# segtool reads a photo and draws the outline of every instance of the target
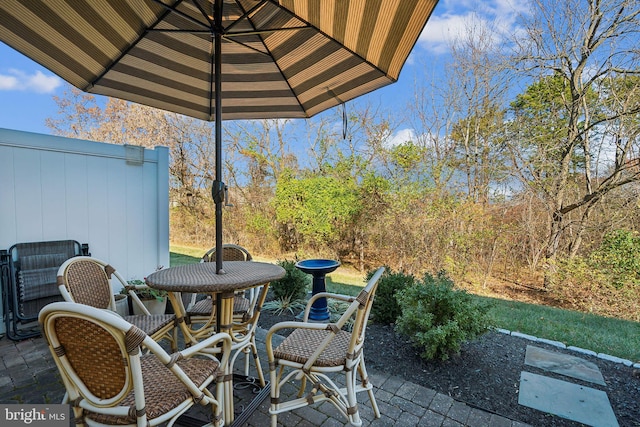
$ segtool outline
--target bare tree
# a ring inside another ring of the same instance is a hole
[[[513,139],[519,144],[514,159],[517,167],[524,171],[522,177],[526,184],[543,196],[549,212],[548,236],[545,255],[549,270],[544,282],[548,285],[553,277],[555,261],[563,240],[571,234],[571,240],[566,246],[569,254],[577,253],[593,210],[609,192],[640,179],[636,165],[638,141],[637,121],[640,110],[638,79],[633,78],[640,69],[637,41],[640,34],[640,4],[635,0],[563,0],[556,2],[533,0],[532,14],[522,19],[523,31],[515,40],[517,50],[513,61],[519,72],[524,72],[536,82],[551,82],[551,76],[564,87],[547,95],[554,96],[556,118],[555,125],[562,124],[553,134],[547,133],[548,140],[542,140],[541,134],[518,132]],[[516,120],[518,131],[540,125],[534,121]],[[541,113],[548,108],[548,104],[538,106]],[[537,88],[544,92],[552,87]]]
[[[510,76],[504,66],[503,44],[499,33],[492,25],[474,20],[467,23],[464,33],[452,41],[451,46],[452,59],[446,68],[447,82],[445,86],[450,95],[448,100],[454,109],[454,119],[450,133],[450,138],[456,142],[458,154],[457,166],[464,174],[466,181],[467,195],[473,200],[486,204],[489,200],[491,187],[505,178],[505,171],[503,159],[503,138],[504,100],[509,88]]]

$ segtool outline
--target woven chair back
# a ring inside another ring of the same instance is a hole
[[[224,244],[222,248],[223,254],[223,261],[251,261],[252,257],[248,250],[238,245],[230,244]],[[215,262],[216,247],[214,247],[208,251],[202,258],[202,262]]]
[[[74,302],[83,304],[98,308],[105,309],[110,308],[112,295],[111,285],[104,267],[90,259],[84,258],[78,258],[70,261],[62,277],[65,285]]]
[[[352,339],[349,351],[357,351],[363,346],[365,337],[366,327],[372,306],[374,301],[380,278],[384,272],[385,268],[381,267],[374,274],[358,295],[352,304],[356,306],[356,310],[352,333]],[[348,309],[345,315],[352,311]]]
[[[75,385],[81,390],[80,384],[84,385],[90,393],[101,399],[110,399],[122,393],[127,383],[127,367],[124,363],[127,357],[118,343],[110,333],[98,325],[87,320],[70,317],[63,317],[56,320],[55,325],[55,330],[66,357],[69,362],[69,367],[77,376],[79,383]]]
[[[71,398],[82,397],[92,404],[101,407],[113,407],[127,397],[134,388],[135,379],[140,378],[140,346],[147,336],[138,328],[129,324],[116,315],[106,311],[90,312],[93,308],[73,303],[54,303],[43,310],[40,319],[45,336],[50,344],[56,363],[61,371]]]
[[[317,361],[321,364],[327,366],[332,365],[331,359],[336,361],[335,367],[339,363],[354,361],[349,355],[359,354],[364,344],[366,326],[380,278],[385,270],[383,266],[376,271],[367,284],[354,299],[338,320],[330,324],[330,328],[333,333],[318,335],[311,332],[315,339],[309,338],[308,342],[301,349],[304,355],[298,363],[304,363],[304,369],[309,370]],[[309,348],[313,349],[313,355],[309,356]],[[345,333],[346,329],[351,329],[351,333]],[[287,353],[291,353],[291,349],[287,349]],[[330,358],[330,352],[335,352]]]

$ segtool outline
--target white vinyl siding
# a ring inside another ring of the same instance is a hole
[[[88,243],[91,255],[110,263],[127,279],[142,278],[154,271],[159,266],[169,267],[168,166],[168,148],[144,149],[144,162],[140,165],[127,163],[125,146],[3,129],[0,129],[0,249],[7,249],[14,244],[24,242],[73,239],[81,243]]]

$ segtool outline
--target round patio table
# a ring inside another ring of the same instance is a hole
[[[183,265],[160,270],[151,274],[146,278],[146,282],[149,287],[167,291],[186,341],[193,343],[197,342],[184,323],[185,309],[179,294],[183,292],[198,293],[210,293],[216,302],[216,310],[212,310],[212,318],[208,325],[216,324],[215,330],[231,334],[232,329],[234,297],[235,292],[265,284],[283,277],[286,272],[281,266],[273,264],[253,261],[225,261],[223,265],[224,274],[216,274],[216,264],[207,262]],[[225,393],[224,414],[225,424],[230,425],[234,420],[233,397],[233,385],[231,380],[225,382]]]

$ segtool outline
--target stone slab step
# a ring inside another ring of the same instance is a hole
[[[618,423],[606,393],[600,390],[524,371],[521,374],[518,403],[546,413],[550,413],[561,417],[582,423],[589,426],[600,427],[619,427]]]
[[[528,345],[526,349],[525,364],[531,366],[570,377],[601,385],[606,385],[605,381],[597,365],[582,358],[552,351],[547,350],[534,346]]]

